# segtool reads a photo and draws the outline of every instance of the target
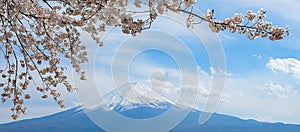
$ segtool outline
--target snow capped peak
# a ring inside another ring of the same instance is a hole
[[[161,94],[157,92],[149,86],[146,84],[144,84],[136,82],[133,82],[126,84],[103,96],[104,101],[98,106],[108,111],[110,110],[114,110],[123,111],[131,109],[142,106],[156,108],[167,108],[162,104],[175,104],[170,100],[166,98]]]

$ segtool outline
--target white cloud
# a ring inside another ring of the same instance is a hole
[[[225,71],[224,71],[221,69],[217,69],[213,67],[210,67],[210,71],[213,76],[223,76],[230,77],[237,76],[237,74],[229,73]]]
[[[271,83],[267,83],[263,86],[260,86],[257,88],[263,91],[267,94],[271,96],[275,96],[281,99],[286,99],[288,98],[288,94],[296,91],[294,90],[293,89],[291,85],[284,84],[280,84],[272,82]]]
[[[259,60],[262,60],[265,55],[258,54],[254,54],[251,56]]]
[[[273,120],[272,116],[267,115],[263,114],[257,114],[257,119],[261,121],[272,121]]]
[[[300,79],[300,60],[298,60],[294,58],[289,58],[283,59],[278,58],[274,59],[270,59],[268,63],[267,62],[266,67],[275,72],[277,71],[292,75],[294,78],[299,79]]]
[[[298,101],[300,98],[299,94],[296,90],[297,85],[291,84],[280,79],[274,79],[280,77],[280,75],[271,72],[267,73],[263,73],[255,74],[245,76],[241,76],[233,78],[226,78],[226,84],[224,94],[229,96],[226,101],[221,103],[217,111],[219,113],[230,115],[245,119],[253,119],[261,121],[276,122],[295,123],[299,123],[299,116],[286,116],[297,112],[300,107],[300,105]],[[275,80],[273,81],[269,81],[273,79]],[[264,83],[268,81],[270,83]],[[260,114],[261,116],[256,115]],[[262,116],[267,115],[269,116]]]
[[[135,65],[132,67],[134,71],[131,77],[131,81],[141,81],[144,79],[148,80],[152,72],[156,71],[160,71],[165,78],[166,82],[162,82],[156,79],[152,80],[154,84],[158,86],[158,87],[153,88],[163,94],[164,97],[166,97],[174,102],[176,102],[178,95],[180,95],[180,90],[185,89],[187,94],[181,95],[188,100],[180,103],[183,105],[192,107],[196,109],[203,109],[206,103],[209,93],[211,96],[218,95],[220,91],[211,91],[211,80],[213,76],[218,77],[227,77],[225,90],[221,99],[219,108],[218,108],[217,112],[244,118],[258,119],[262,121],[268,121],[277,122],[275,121],[291,122],[295,123],[299,117],[294,117],[283,115],[282,112],[289,112],[294,113],[299,107],[298,103],[291,100],[299,99],[299,95],[292,90],[284,89],[282,88],[295,87],[295,85],[286,83],[287,87],[285,85],[279,86],[276,90],[272,87],[272,91],[268,93],[273,93],[276,98],[265,98],[267,92],[263,92],[255,87],[260,86],[265,86],[265,83],[274,78],[274,74],[258,76],[256,74],[252,76],[242,76],[231,73],[212,67],[207,71],[202,70],[198,65],[198,73],[200,77],[200,81],[198,86],[194,85],[186,85],[180,86],[181,76],[182,71],[187,77],[192,79],[196,73],[189,72],[188,70],[181,70],[168,66],[160,66],[154,65],[150,58],[141,56],[140,60],[135,62]],[[97,69],[95,74],[98,79],[102,80],[99,84],[106,89],[113,89],[113,85],[107,85],[112,80],[106,81],[102,81],[104,80],[99,78],[111,78],[110,72],[105,69],[101,70]],[[199,95],[196,103],[189,101],[189,97],[195,94],[196,91]],[[273,118],[265,118],[257,117],[257,113],[261,113],[263,115],[269,115]],[[166,61],[153,58],[158,62]],[[123,66],[121,61],[119,66]],[[278,103],[271,103],[275,101]],[[128,51],[129,54],[132,51]],[[279,76],[279,74],[275,74],[275,75]],[[273,108],[271,110],[267,108]]]

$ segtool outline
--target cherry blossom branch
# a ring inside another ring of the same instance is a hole
[[[289,31],[287,28],[273,27],[271,23],[264,21],[265,16],[266,18],[266,13],[263,9],[259,10],[258,14],[251,12],[253,11],[248,11],[247,13],[243,15],[239,14],[234,14],[236,15],[232,18],[228,18],[223,21],[220,21],[214,18],[214,10],[208,10],[204,17],[201,16],[190,11],[185,10],[178,8],[180,9],[174,9],[169,6],[165,5],[167,9],[173,10],[189,14],[189,15],[200,19],[200,24],[203,20],[204,21],[208,22],[210,27],[212,31],[218,33],[219,31],[223,31],[228,29],[232,33],[237,32],[240,34],[246,34],[246,37],[251,40],[255,39],[258,37],[264,38],[269,37],[270,40],[280,40],[289,35]],[[188,17],[190,18],[187,18],[187,26],[188,28],[192,28],[194,24],[198,24],[199,23],[194,23],[194,19],[192,17]],[[253,25],[249,26],[248,27],[249,22],[253,22],[254,19],[258,19],[257,20]],[[245,18],[249,21],[245,24],[243,24],[243,18]]]
[[[268,37],[271,40],[280,40],[290,34],[288,29],[275,26],[265,20],[266,15],[264,10],[259,10],[258,14],[249,11],[244,14],[236,14],[231,18],[220,21],[215,18],[213,10],[208,10],[204,16],[203,16],[192,11],[196,0],[134,0],[132,4],[139,8],[146,7],[146,11],[133,11],[128,9],[129,0],[87,0],[83,1],[69,0],[32,0],[28,1],[8,0],[4,0],[0,2],[1,9],[0,10],[0,32],[1,52],[3,55],[4,64],[0,69],[1,78],[0,83],[0,87],[2,91],[1,98],[3,103],[11,98],[13,104],[12,113],[12,119],[17,120],[19,114],[23,114],[27,110],[23,105],[23,99],[31,99],[30,94],[25,94],[31,83],[33,83],[37,91],[43,93],[42,98],[48,98],[48,95],[52,95],[55,101],[60,107],[64,107],[58,88],[58,84],[62,84],[71,93],[74,88],[67,79],[66,72],[67,69],[61,66],[61,61],[67,60],[79,75],[81,80],[85,80],[85,72],[81,68],[81,64],[87,62],[87,53],[86,48],[80,41],[80,31],[86,31],[98,45],[104,46],[100,39],[99,32],[105,32],[105,27],[117,27],[121,28],[123,33],[135,36],[145,30],[150,29],[153,23],[160,14],[164,14],[169,11],[176,13],[183,13],[188,15],[186,22],[187,28],[192,28],[196,24],[207,22],[212,31],[216,33],[227,30],[232,33],[245,34],[247,38],[251,40],[259,37],[264,38]],[[148,13],[148,18],[133,18],[133,14]],[[34,81],[41,80],[42,86],[39,85]],[[31,72],[37,72],[38,76],[32,76]]]

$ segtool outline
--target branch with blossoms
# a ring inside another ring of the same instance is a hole
[[[204,21],[208,23],[212,32],[220,33],[218,32],[228,30],[232,33],[236,32],[240,34],[245,34],[249,40],[253,40],[259,37],[262,38],[268,38],[273,41],[282,39],[290,34],[288,28],[284,28],[276,26],[273,26],[271,22],[265,21],[266,15],[266,11],[262,9],[259,10],[258,13],[255,13],[250,10],[244,14],[240,14],[236,13],[233,18],[228,18],[222,21],[216,19],[214,16],[215,11],[208,9],[205,15],[206,16],[202,16],[193,12],[193,8],[196,1],[197,0],[170,1],[168,0],[160,0],[156,1],[149,1],[147,5],[151,9],[156,8],[156,10],[151,10],[151,14],[156,14],[156,16],[152,18],[150,17],[152,20],[156,20],[157,13],[162,14],[166,14],[168,11],[180,13],[185,13],[189,15],[186,21],[187,28],[193,28],[193,25],[198,24]],[[135,0],[135,4],[137,7],[141,7],[142,1],[140,0]],[[198,18],[198,22],[196,22]]]
[[[81,69],[81,64],[87,62],[87,54],[86,47],[81,43],[80,38],[81,31],[86,31],[99,46],[104,46],[100,39],[99,32],[105,32],[107,27],[117,27],[121,28],[123,33],[135,36],[139,33],[150,28],[153,23],[159,14],[167,14],[167,12],[183,13],[188,14],[186,25],[189,28],[204,21],[208,23],[212,31],[218,33],[218,32],[228,30],[233,33],[245,34],[248,39],[252,40],[259,37],[264,38],[268,37],[271,40],[279,40],[290,34],[287,28],[274,27],[270,22],[265,21],[266,15],[264,10],[259,10],[258,14],[250,11],[244,14],[235,14],[233,18],[229,18],[222,21],[217,20],[214,16],[214,10],[208,10],[204,16],[194,13],[193,10],[196,0],[134,0],[132,4],[139,8],[147,7],[145,11],[130,11],[128,8],[129,0],[86,0],[82,1],[68,0],[0,0],[0,55],[1,59],[0,70],[0,79],[1,101],[4,103],[11,99],[13,105],[11,109],[12,113],[12,119],[17,120],[19,115],[26,113],[25,100],[31,99],[31,93],[26,90],[34,88],[41,93],[41,98],[46,99],[50,95],[60,107],[64,107],[64,101],[61,97],[61,87],[64,87],[68,92],[72,92],[75,88],[71,84],[67,78],[66,72],[68,69],[61,63],[64,62],[70,64],[80,76],[80,80],[85,80],[85,71]],[[133,15],[140,13],[148,13],[149,17],[145,19],[140,18],[134,19]]]

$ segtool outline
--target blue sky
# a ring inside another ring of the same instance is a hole
[[[212,1],[199,1],[199,7],[203,10],[208,7],[216,10],[216,17],[224,18],[230,16],[236,12],[240,12],[242,13],[250,9],[255,11],[263,7],[267,12],[267,20],[273,22],[273,25],[288,26],[292,34],[283,40],[279,41],[269,41],[265,39],[260,39],[252,41],[249,41],[243,36],[232,34],[225,32],[219,34],[225,51],[227,68],[227,72],[233,73],[238,75],[228,79],[225,90],[231,97],[227,103],[222,103],[218,110],[232,115],[239,115],[239,117],[254,118],[261,120],[290,122],[299,124],[297,111],[299,104],[296,100],[299,100],[299,78],[297,78],[299,68],[298,64],[300,58],[299,49],[299,18],[297,18],[297,12],[299,12],[299,8],[300,2],[293,0],[282,1],[278,0],[268,1],[236,1],[230,0],[228,1],[214,0]],[[238,91],[243,96],[239,97],[234,95],[234,91]],[[235,104],[233,100],[240,100]]]
[[[119,59],[116,68],[121,67],[126,67],[129,60],[127,58],[134,53],[140,51],[149,45],[156,45],[158,43],[171,49],[176,49],[179,55],[183,49],[173,45],[185,43],[187,45],[197,64],[199,73],[191,73],[185,69],[180,69],[172,59],[178,59],[171,55],[171,57],[157,51],[148,51],[138,55],[133,59],[128,71],[124,69],[117,71],[120,73],[125,73],[129,71],[129,81],[141,81],[146,80],[153,71],[161,71],[167,78],[170,84],[168,88],[170,98],[176,95],[176,87],[180,86],[178,74],[185,72],[188,73],[190,80],[198,74],[201,86],[182,86],[194,93],[198,87],[200,95],[196,104],[190,104],[184,101],[184,104],[202,110],[211,86],[211,79],[214,74],[224,74],[227,78],[225,85],[225,92],[218,107],[217,112],[235,116],[246,119],[254,119],[262,121],[293,123],[300,124],[298,115],[299,104],[297,100],[300,100],[299,89],[299,70],[300,54],[297,53],[300,48],[298,41],[299,31],[296,24],[300,20],[295,17],[299,3],[295,1],[272,1],[267,2],[253,1],[198,1],[197,5],[201,11],[206,11],[206,8],[215,9],[217,17],[221,19],[232,16],[236,12],[243,13],[250,9],[256,11],[262,8],[268,11],[267,20],[272,21],[274,25],[284,26],[289,26],[292,35],[281,41],[271,41],[267,39],[248,40],[243,36],[226,32],[218,34],[222,44],[226,61],[226,71],[219,70],[212,66],[210,60],[207,48],[211,46],[212,50],[217,44],[214,45],[206,44],[194,38],[192,33],[182,25],[177,23],[173,20],[167,21],[162,18],[157,20],[150,31],[146,31],[132,40],[128,37],[124,36],[118,37],[118,30],[111,33],[107,39],[107,45],[98,51],[96,65],[99,69],[96,78],[116,78],[110,75],[110,60],[114,57],[113,53],[117,51],[119,46],[127,43],[131,46],[121,50],[124,59]],[[99,81],[98,86],[108,91],[113,87],[113,81],[109,79],[106,81]],[[202,39],[209,38],[212,34],[201,28]],[[182,41],[176,42],[171,38],[167,39],[168,35],[164,36],[164,33],[169,33]],[[285,10],[279,9],[275,5],[284,5]],[[163,32],[155,32],[151,34],[152,30],[158,30]],[[206,29],[204,24],[199,27]],[[286,12],[287,9],[295,12]],[[222,54],[221,51],[214,54]],[[121,38],[116,40],[115,38]],[[213,50],[218,51],[218,49]]]
[[[171,99],[176,91],[176,87],[180,86],[178,75],[182,72],[186,72],[192,79],[195,75],[199,76],[201,86],[196,86],[196,89],[200,87],[199,94],[198,105],[186,104],[201,110],[206,100],[205,96],[208,95],[212,74],[222,74],[227,77],[224,90],[225,90],[223,97],[217,112],[235,116],[246,119],[254,119],[262,121],[293,123],[300,124],[300,115],[298,111],[300,108],[300,70],[300,28],[298,24],[300,20],[297,13],[300,11],[300,3],[296,0],[267,0],[263,1],[255,0],[199,0],[196,6],[204,13],[208,8],[216,10],[216,17],[222,19],[233,16],[234,12],[243,13],[250,9],[255,12],[261,8],[267,9],[267,20],[273,22],[273,25],[288,26],[291,32],[291,36],[279,41],[271,41],[266,39],[248,40],[243,36],[227,32],[222,32],[218,34],[223,48],[226,61],[226,71],[216,71],[211,65],[205,44],[192,37],[192,32],[184,27],[171,22],[167,23],[166,21],[154,23],[154,30],[161,30],[165,32],[160,34],[150,34],[144,33],[142,37],[138,35],[136,39],[150,39],[146,41],[155,43],[162,42],[169,43],[164,48],[172,49],[178,53],[182,51],[183,47],[170,46],[172,43],[188,45],[197,65],[198,73],[191,72],[187,69],[181,70],[172,57],[167,55],[163,52],[149,50],[136,56],[132,62],[129,69],[129,78],[133,81],[139,81],[146,80],[153,71],[161,71],[167,78],[169,82],[168,87],[169,91],[174,91],[167,94]],[[128,39],[125,43],[129,43],[138,46],[133,48],[127,47],[128,50],[122,50],[124,57],[128,54],[140,51],[144,45],[132,42],[133,37],[121,35],[116,29],[108,38],[106,46],[98,49],[95,63],[96,69],[95,75],[97,79],[108,78],[107,81],[99,82],[97,85],[102,88],[104,92],[110,91],[112,86],[110,78],[112,78],[110,68],[111,60],[115,55],[111,53],[116,51],[122,40]],[[37,93],[37,99],[33,99],[28,102],[27,107],[29,107],[28,114],[22,118],[38,117],[56,112],[62,110],[51,100],[41,100]],[[10,121],[10,112],[7,107],[11,104],[0,105],[1,115],[0,123],[2,123]],[[75,106],[77,101],[76,95],[64,92],[66,103],[68,108]],[[91,43],[91,38],[83,34],[83,43]],[[124,59],[125,62],[118,62],[116,67],[121,67],[128,60]],[[167,35],[163,33],[168,32],[179,40],[177,41]],[[194,86],[189,86],[191,91],[195,90]],[[160,35],[165,35],[166,39],[162,39]],[[93,46],[88,48],[94,48]]]

